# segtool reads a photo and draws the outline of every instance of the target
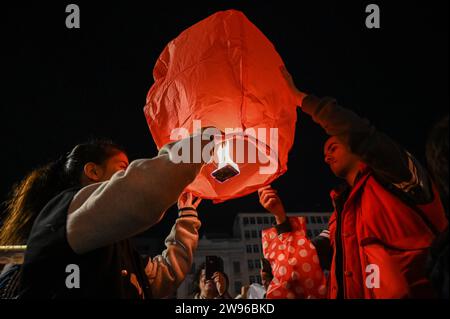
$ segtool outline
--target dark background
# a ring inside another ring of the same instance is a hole
[[[396,140],[424,162],[424,148],[428,131],[436,120],[448,111],[448,1],[228,1],[162,1],[161,5],[153,1],[120,3],[75,1],[81,9],[81,29],[67,29],[65,7],[72,2],[44,3],[35,4],[0,5],[0,79],[1,157],[0,200],[4,201],[11,186],[36,166],[43,164],[91,137],[108,137],[127,147],[131,159],[151,157],[157,153],[143,114],[146,94],[153,82],[152,69],[158,56],[167,43],[188,27],[218,11],[231,8],[241,10],[273,42],[295,80],[298,87],[319,96],[334,96],[343,105],[370,119],[376,126]],[[329,190],[338,183],[322,160],[322,148],[326,134],[299,110],[299,115],[295,143],[290,154],[288,172],[273,184],[279,191],[287,211],[330,211]],[[203,223],[202,232],[230,232],[235,213],[261,211],[256,194],[217,205],[204,201],[199,208]],[[379,4],[381,11],[381,29],[366,29],[365,24],[365,7],[370,3]],[[166,236],[177,214],[172,209],[162,222],[147,233],[153,236]]]

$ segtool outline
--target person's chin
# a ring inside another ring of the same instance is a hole
[[[335,165],[331,165],[331,167],[330,167],[334,175],[339,178],[345,178],[345,176],[344,171]]]
[[[339,169],[335,168],[337,167],[331,166],[330,168],[332,172],[336,177],[340,177],[340,173]]]

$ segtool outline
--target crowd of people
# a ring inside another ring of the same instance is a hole
[[[308,238],[305,233],[307,226],[303,218],[288,218],[278,192],[269,185],[258,190],[260,204],[277,219],[274,227],[263,231],[262,285],[244,286],[238,298],[328,298],[336,299],[360,298],[448,298],[449,279],[448,270],[448,116],[438,123],[431,133],[427,145],[428,170],[412,155],[384,133],[378,131],[367,121],[339,105],[332,98],[318,98],[297,90],[287,70],[282,70],[302,110],[324,129],[330,137],[324,145],[324,159],[336,176],[343,179],[343,184],[331,192],[334,210],[327,229],[315,238]],[[15,187],[7,204],[0,236],[0,245],[27,245],[23,264],[5,268],[0,278],[1,298],[43,299],[49,298],[166,298],[172,296],[191,269],[199,237],[198,232],[201,224],[197,211],[200,200],[184,190],[195,178],[207,160],[202,156],[203,163],[174,163],[171,159],[173,146],[199,139],[203,148],[212,141],[202,138],[203,132],[163,147],[155,158],[130,161],[123,148],[109,141],[93,141],[75,146],[69,153],[29,174]],[[178,217],[165,241],[166,248],[160,255],[142,257],[131,244],[130,238],[158,223],[173,204],[178,205]],[[231,299],[228,276],[222,270],[207,275],[206,266],[202,264],[195,277],[193,299]],[[79,265],[85,279],[78,289],[68,289],[66,266]]]

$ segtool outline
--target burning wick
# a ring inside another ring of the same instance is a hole
[[[230,154],[229,145],[229,141],[225,141],[224,143],[218,146],[217,150],[217,154],[219,163],[218,164],[218,168],[211,173],[211,174],[218,182],[222,183],[235,176],[239,174],[240,172],[238,165],[231,159]]]

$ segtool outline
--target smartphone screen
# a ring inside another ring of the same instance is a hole
[[[206,261],[205,272],[206,280],[208,280],[212,279],[214,273],[218,271],[223,273],[223,263],[222,261],[219,257],[215,256],[206,256]]]

